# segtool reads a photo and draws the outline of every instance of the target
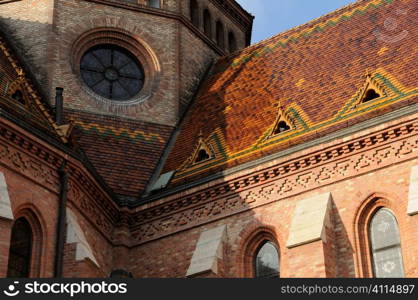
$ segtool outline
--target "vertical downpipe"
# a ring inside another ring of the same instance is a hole
[[[68,174],[65,169],[66,167],[66,161],[64,161],[58,171],[59,175],[60,189],[58,211],[58,215],[56,237],[56,249],[54,271],[54,277],[58,278],[62,277],[63,273],[63,263],[64,253],[65,237],[66,215],[67,194],[68,184]],[[56,87],[56,102],[56,121],[57,125],[62,125],[63,121],[63,88]]]
[[[55,257],[54,278],[61,278],[63,273],[63,259],[65,240],[66,212],[67,195],[68,183],[68,175],[65,169],[66,165],[65,160],[58,172],[59,172],[60,186],[60,191],[58,213],[58,217],[56,239],[56,253]]]

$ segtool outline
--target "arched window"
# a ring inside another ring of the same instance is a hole
[[[258,278],[273,278],[280,277],[279,260],[279,256],[278,251],[276,247],[273,243],[269,241],[265,241],[261,246],[254,257],[255,275]]]
[[[212,38],[212,24],[211,15],[208,9],[205,9],[203,16],[204,26],[204,33],[210,38]]]
[[[190,13],[191,21],[194,25],[198,27],[199,25],[199,13],[198,4],[196,0],[191,0],[190,3]]]
[[[372,257],[374,276],[380,278],[385,278],[404,277],[403,262],[401,250],[399,230],[397,222],[395,217],[391,211],[385,208],[380,208],[373,216],[370,222],[369,229],[369,234]]]
[[[217,43],[220,48],[224,49],[225,45],[224,28],[223,24],[219,21],[217,21],[216,26],[216,39]]]
[[[31,263],[32,251],[33,235],[31,227],[28,221],[24,218],[17,219],[12,228],[9,256],[7,275],[7,277],[18,278],[22,278],[29,277],[30,273],[30,267]]]
[[[228,40],[229,52],[231,52],[231,53],[236,51],[237,49],[237,44],[235,36],[233,32],[229,32],[228,36]]]

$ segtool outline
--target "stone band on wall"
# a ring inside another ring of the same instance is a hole
[[[296,205],[293,216],[288,240],[286,246],[289,248],[298,246],[320,240],[326,242],[325,227],[330,225],[330,214],[332,199],[331,193],[326,193],[302,200],[299,201]]]
[[[4,174],[0,171],[0,218],[3,218],[13,220],[14,218],[12,211],[11,206],[10,200]]]
[[[411,173],[410,178],[409,189],[408,206],[407,211],[408,215],[413,215],[418,213],[418,166],[415,166],[411,168]]]
[[[226,225],[223,225],[216,228],[202,232],[197,243],[191,262],[186,275],[187,277],[203,273],[210,272],[214,274],[218,274],[218,259],[223,259],[223,244],[226,234]]]

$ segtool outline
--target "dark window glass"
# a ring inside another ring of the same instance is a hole
[[[237,44],[235,36],[233,32],[229,32],[228,37],[229,50],[231,53],[236,51],[237,49]]]
[[[196,1],[197,0],[191,0],[190,3],[190,10],[191,20],[192,22],[195,26],[199,26],[199,16],[198,5]]]
[[[399,229],[395,216],[387,209],[383,208],[376,212],[371,221],[369,230],[370,230],[371,248],[373,259],[374,276],[380,278],[385,278],[404,277],[403,264],[400,242]]]
[[[363,102],[367,102],[380,97],[380,96],[375,90],[371,89],[367,91],[363,100]]]
[[[148,0],[148,6],[155,8],[160,8],[160,0]]]
[[[110,275],[110,278],[133,278],[133,277],[132,273],[122,269],[116,269],[118,270],[113,270]]]
[[[216,25],[216,33],[217,43],[220,48],[224,49],[225,42],[224,31],[224,27],[222,23],[218,21]]]
[[[106,98],[114,100],[128,100],[136,96],[143,87],[145,78],[142,66],[138,60],[128,51],[120,47],[113,45],[100,45],[92,48],[87,51],[82,58],[80,68],[82,77],[87,86],[97,94]]]
[[[212,22],[210,12],[206,9],[204,12],[203,19],[204,17],[204,32],[208,37],[212,38]]]
[[[279,257],[278,252],[274,244],[270,242],[265,242],[262,246],[258,251],[255,258],[255,272],[257,278],[274,278],[280,276],[279,267]]]
[[[210,158],[209,154],[203,149],[201,149],[198,153],[196,160],[196,163],[201,162]]]
[[[24,105],[25,105],[25,101],[23,95],[23,93],[19,90],[17,90],[11,97],[15,100]]]
[[[290,130],[290,125],[289,127],[285,121],[280,121],[277,126],[276,130],[275,130],[274,134],[277,134]]]
[[[31,258],[32,244],[32,231],[29,223],[23,218],[19,218],[14,224],[12,228],[11,239],[9,254],[9,259],[8,266],[7,277],[18,278],[22,278],[29,277],[30,269]]]

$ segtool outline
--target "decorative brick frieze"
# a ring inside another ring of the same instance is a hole
[[[81,163],[61,153],[54,152],[33,141],[13,130],[6,127],[4,123],[0,123],[0,164],[26,177],[52,192],[58,195],[60,186],[58,170],[66,158],[70,163],[67,165],[66,169],[70,176],[68,192],[68,198],[78,209],[107,239],[111,240],[112,229],[115,223],[119,218],[119,212],[117,206],[114,202],[97,184],[91,176],[88,171],[81,167]]]
[[[133,243],[143,243],[183,230],[248,210],[263,205],[305,192],[335,182],[339,181],[391,165],[395,162],[400,162],[414,158],[418,149],[418,120],[414,119],[408,122],[331,147],[325,148],[321,151],[267,168],[238,179],[210,187],[206,185],[204,190],[198,191],[186,197],[180,193],[169,202],[138,211],[131,220],[131,227],[133,231]]]
[[[5,140],[1,138],[0,141],[0,160],[2,164],[23,175],[27,177],[53,192],[58,193],[59,191],[59,181],[57,172],[46,164],[44,160],[39,160],[35,159],[14,147],[7,144]],[[46,159],[50,156],[43,151],[38,152]]]

